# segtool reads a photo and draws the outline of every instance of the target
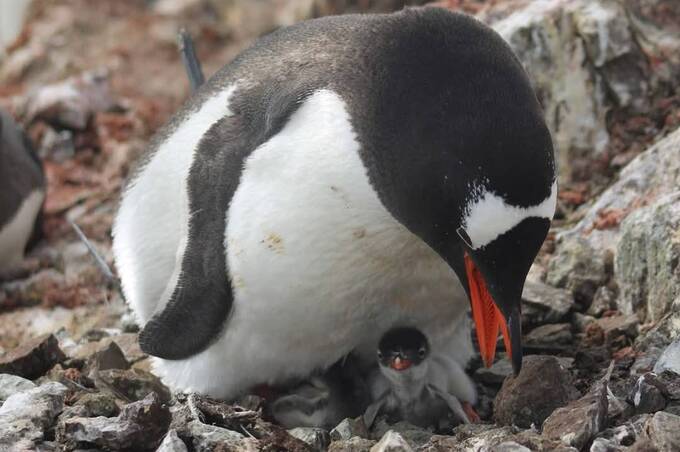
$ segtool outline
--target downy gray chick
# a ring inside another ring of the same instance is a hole
[[[478,417],[471,407],[476,402],[476,391],[471,381],[459,364],[454,360],[440,353],[433,353],[424,334],[416,328],[403,327],[390,330],[380,340],[377,353],[378,368],[369,378],[370,392],[373,401],[364,414],[364,421],[369,428],[379,413],[387,414],[388,421],[393,422],[404,420],[422,427],[443,428],[451,424],[450,415],[465,423],[476,421]]]

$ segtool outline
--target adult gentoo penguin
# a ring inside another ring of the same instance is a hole
[[[45,195],[45,180],[41,163],[30,142],[24,133],[8,113],[0,109],[0,278],[10,277],[20,268],[26,247],[39,236],[41,210]]]
[[[154,369],[172,387],[232,398],[255,384],[283,382],[328,367],[352,351],[369,363],[374,363],[379,337],[393,326],[407,324],[427,333],[432,350],[465,362],[472,354],[465,314],[471,298],[484,359],[491,360],[499,327],[506,331],[516,372],[521,365],[520,296],[527,272],[548,231],[557,200],[552,142],[527,76],[511,50],[496,33],[475,19],[436,8],[417,8],[386,15],[350,15],[315,19],[277,31],[260,39],[203,85],[156,138],[126,187],[115,223],[113,248],[125,295],[143,327],[139,340],[143,350],[159,358]]]

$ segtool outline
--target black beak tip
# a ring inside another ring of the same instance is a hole
[[[508,320],[508,326],[512,351],[511,350],[513,372],[515,377],[520,374],[523,358],[521,324],[521,319],[519,311],[514,311]]]

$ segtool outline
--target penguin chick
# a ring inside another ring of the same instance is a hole
[[[355,417],[361,414],[368,404],[368,394],[363,381],[359,379],[356,373],[356,364],[350,356],[333,365],[325,374],[313,376],[307,381],[301,383],[272,402],[269,409],[271,416],[280,424],[286,428],[305,427],[318,427],[330,430],[346,417]]]
[[[442,355],[433,353],[425,335],[417,329],[408,327],[400,327],[388,331],[379,342],[377,354],[378,369],[372,373],[369,384],[373,402],[364,413],[364,421],[369,428],[379,413],[386,413],[390,422],[403,420],[422,427],[442,428],[449,424],[449,413],[463,422],[468,423],[474,420],[468,413],[469,409],[462,406],[461,400],[467,405],[474,404],[476,397],[474,386],[457,362]]]
[[[41,163],[31,144],[26,136],[8,113],[0,110],[0,279],[11,279],[20,273],[25,251],[39,236],[42,206],[45,195],[45,180]]]

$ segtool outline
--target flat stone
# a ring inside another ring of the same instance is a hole
[[[496,397],[494,409],[494,418],[500,425],[514,425],[525,428],[529,428],[533,425],[540,426],[547,417],[557,408],[564,406],[579,395],[573,384],[570,372],[553,356],[537,355],[529,355],[524,358],[522,370],[517,377],[511,376],[506,379]]]
[[[60,348],[57,340],[54,335],[50,334],[38,337],[23,344],[0,357],[0,373],[6,373],[21,376],[30,379],[35,379],[43,375],[56,364],[62,361],[66,358]]]
[[[117,418],[109,418],[101,416],[92,418],[76,417],[64,420],[57,428],[57,440],[72,448],[85,448],[93,446],[110,450],[131,449],[152,449],[157,447],[167,430],[171,420],[169,409],[164,405],[156,394],[152,393],[143,399],[125,406]]]
[[[523,324],[529,326],[560,322],[564,319],[572,308],[574,303],[573,297],[569,291],[553,287],[546,284],[534,281],[527,281],[524,286],[522,297],[522,310]]]
[[[363,438],[359,437],[353,437],[346,440],[341,440],[333,441],[328,448],[328,452],[365,452],[369,451],[376,443],[376,441]]]
[[[638,378],[630,394],[630,399],[635,407],[637,413],[653,413],[662,410],[666,405],[666,399],[664,395],[665,388],[662,382],[657,378],[656,374],[650,373],[646,373]]]
[[[532,452],[529,448],[518,443],[514,441],[505,441],[494,446],[493,449],[494,452]]]
[[[138,369],[123,370],[121,369],[110,369],[97,372],[95,378],[95,383],[98,388],[112,391],[116,395],[129,401],[135,401],[143,399],[149,394],[153,392],[159,395],[163,402],[169,401],[171,396],[170,392],[166,386],[161,382],[159,378],[149,372]]]
[[[653,369],[655,373],[660,373],[666,370],[674,371],[676,374],[680,374],[680,339],[673,342],[666,347],[657,361]]]
[[[99,392],[95,393],[85,393],[71,406],[73,407],[82,408],[81,412],[83,413],[80,417],[97,417],[101,416],[106,417],[116,417],[120,412],[115,397],[109,393],[105,392]]]
[[[330,431],[330,437],[332,441],[347,440],[355,436],[368,437],[368,433],[362,419],[354,419],[346,418],[340,422],[337,426]]]
[[[121,369],[125,370],[130,368],[130,364],[126,359],[124,354],[120,348],[115,342],[111,341],[104,347],[95,353],[90,357],[88,366],[91,370],[91,372],[102,371],[112,369]]]
[[[433,435],[432,431],[425,429],[403,421],[392,424],[388,424],[383,418],[374,424],[371,433],[371,438],[380,440],[382,438],[390,431],[398,433],[412,448],[416,449],[427,443]]]
[[[378,443],[371,447],[370,452],[412,452],[413,450],[406,440],[398,433],[392,430],[386,432]]]
[[[650,418],[646,422],[640,439],[633,445],[637,447],[639,443],[643,443],[651,444],[654,448],[660,452],[672,452],[680,450],[680,416],[675,415],[661,411],[656,413]]]
[[[58,413],[62,411],[67,390],[64,385],[54,382],[50,382],[35,388],[13,394],[0,406],[0,450],[33,450],[44,438],[45,433],[53,424]]]
[[[620,315],[600,318],[596,320],[597,325],[603,330],[605,343],[610,344],[623,335],[628,338],[636,338],[638,331],[639,320],[636,314],[632,314],[630,315]]]
[[[255,451],[259,450],[259,445],[257,439],[248,438],[237,432],[223,428],[205,424],[196,420],[190,422],[187,426],[188,433],[191,438],[192,447],[195,452],[211,452],[217,450],[229,451],[233,450],[244,451]]]
[[[16,375],[8,374],[0,374],[0,403],[2,402],[14,394],[32,389],[37,386],[31,381]]]
[[[601,382],[592,392],[562,408],[558,408],[543,422],[543,436],[550,439],[562,441],[565,445],[574,447],[580,450],[599,432],[603,429],[606,421],[608,405],[607,390],[607,383]]]
[[[166,434],[156,452],[188,452],[187,446],[185,444],[178,436],[175,430],[171,429]]]
[[[526,346],[532,346],[549,347],[552,345],[562,345],[571,343],[573,339],[573,336],[571,332],[571,324],[567,323],[560,323],[556,324],[548,324],[536,327],[527,334],[524,339]]]
[[[489,385],[496,385],[500,386],[507,377],[513,374],[512,363],[506,359],[502,359],[497,361],[489,368],[481,367],[475,371],[475,380],[476,380]]]
[[[325,451],[330,443],[330,436],[328,431],[320,428],[299,427],[288,430],[288,433],[292,436],[301,440],[310,445],[314,451]]]

